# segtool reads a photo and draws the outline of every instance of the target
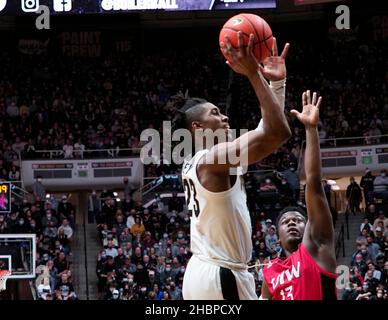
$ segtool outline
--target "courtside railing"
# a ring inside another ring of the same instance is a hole
[[[320,139],[320,143],[322,147],[333,147],[354,146],[375,145],[377,144],[388,143],[388,135],[379,135],[375,136],[369,136],[337,138]]]
[[[336,241],[335,250],[336,258],[338,258],[342,249],[343,258],[344,257],[346,256],[345,251],[344,235],[345,231],[344,223],[342,223],[341,226],[340,231],[338,234]]]

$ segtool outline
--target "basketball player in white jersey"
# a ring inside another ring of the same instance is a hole
[[[234,50],[227,38],[222,48],[228,57],[228,64],[236,72],[248,77],[260,102],[262,119],[257,129],[248,132],[243,136],[231,142],[223,142],[199,151],[183,165],[182,176],[187,205],[191,215],[191,250],[193,254],[187,266],[183,283],[183,298],[187,300],[221,300],[258,299],[253,276],[248,272],[247,263],[251,260],[252,248],[251,235],[252,229],[250,217],[247,206],[244,184],[240,175],[231,175],[229,169],[239,167],[242,163],[232,164],[227,157],[227,153],[233,151],[243,159],[249,159],[245,165],[255,163],[270,154],[285,142],[291,134],[284,112],[285,79],[286,75],[285,60],[289,46],[287,43],[282,54],[278,56],[275,42],[272,56],[261,66],[256,60],[252,52],[253,44],[253,35],[251,35],[248,46],[244,48],[241,34],[239,34],[239,51]],[[211,130],[224,129],[227,134],[229,130],[228,117],[222,114],[216,106],[202,99],[193,98],[187,100],[174,119],[174,128],[183,127],[190,130],[193,137],[196,130]],[[202,141],[195,141],[202,145]],[[265,78],[271,81],[270,85]]]

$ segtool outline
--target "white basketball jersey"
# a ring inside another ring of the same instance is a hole
[[[251,260],[252,250],[251,234],[252,232],[251,220],[247,206],[245,189],[242,177],[240,175],[236,176],[236,182],[229,190],[222,192],[211,192],[205,189],[201,184],[197,176],[197,166],[199,159],[209,151],[205,149],[196,153],[194,157],[183,163],[182,178],[188,208],[191,214],[191,225],[190,229],[191,237],[191,249],[194,255],[205,260],[213,262],[221,266],[236,270],[241,269],[246,269],[246,264]]]

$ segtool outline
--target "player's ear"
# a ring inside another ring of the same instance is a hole
[[[193,121],[192,124],[192,129],[196,130],[197,129],[201,128],[203,126],[199,123],[201,122],[195,121]]]

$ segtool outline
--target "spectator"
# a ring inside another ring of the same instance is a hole
[[[130,195],[126,195],[123,204],[122,209],[125,215],[131,211],[135,206],[134,201],[133,201],[131,196]],[[124,191],[125,193],[125,190]]]
[[[107,244],[107,248],[105,250],[106,256],[109,257],[109,256],[113,258],[115,258],[118,254],[118,250],[116,249],[112,240],[108,240]]]
[[[361,290],[359,291],[357,296],[355,300],[369,300],[372,295],[372,294],[369,290],[369,288],[368,283],[364,283]]]
[[[377,270],[376,271],[375,265],[371,262],[369,262],[367,266],[368,266],[368,271],[370,270],[372,273],[373,278],[377,279],[379,282],[381,279],[382,274],[381,271]]]
[[[265,241],[266,247],[269,253],[277,252],[277,250],[278,238],[276,234],[275,227],[273,226],[271,226],[268,231],[267,235],[265,237]]]
[[[66,219],[63,219],[62,224],[58,229],[58,235],[60,231],[63,230],[63,231],[66,236],[67,240],[71,241],[72,239],[73,233],[73,229],[70,227],[68,219],[64,218]]]
[[[123,179],[124,187],[124,198],[126,199],[130,199],[131,196],[133,191],[133,188],[129,182],[129,181],[128,177],[124,177]]]
[[[116,233],[119,235],[121,235],[124,230],[125,228],[126,230],[126,223],[124,223],[124,217],[121,212],[121,210],[118,210],[116,214],[116,221],[113,227],[116,229]]]
[[[102,223],[101,214],[101,200],[98,196],[96,192],[96,190],[93,190],[91,195],[89,196],[88,207],[88,223],[93,223],[95,219],[97,223],[97,224]]]
[[[162,285],[166,285],[168,281],[169,278],[172,278],[172,268],[171,263],[166,263],[165,267],[163,271],[159,273],[159,278],[161,282]]]
[[[26,143],[21,141],[20,137],[16,137],[15,139],[15,143],[13,143],[11,147],[14,152],[20,156],[23,151],[26,144]]]
[[[144,234],[144,237],[142,241],[142,247],[149,248],[154,247],[152,246],[156,243],[155,242],[152,237],[151,233],[148,231],[147,230]]]
[[[132,257],[134,253],[132,246],[132,242],[127,242],[126,241],[125,246],[123,250],[125,256],[128,257]]]
[[[137,265],[143,263],[143,261],[142,252],[140,247],[136,247],[134,253],[133,257],[132,255],[132,260],[136,266]]]
[[[6,112],[7,110],[7,115],[12,118],[15,118],[19,116],[19,108],[17,107],[15,102],[11,102],[7,107]]]
[[[177,288],[174,281],[171,281],[170,284],[170,288],[169,293],[171,297],[171,300],[182,300],[182,291],[178,286]]]
[[[383,232],[387,232],[388,230],[388,219],[385,215],[383,210],[379,210],[378,212],[378,216],[375,220],[373,224],[373,230],[376,230],[377,227],[379,222],[382,222],[384,227],[385,228],[381,231]]]
[[[367,239],[367,249],[370,256],[373,262],[376,263],[376,258],[379,253],[380,248],[378,244],[374,242],[372,237],[370,236],[368,236]]]
[[[20,171],[15,167],[17,166],[12,166],[12,168],[9,172],[8,177],[10,181],[20,181]]]
[[[360,204],[362,200],[361,188],[360,187],[355,180],[354,177],[350,177],[350,185],[348,185],[346,192],[346,197],[350,211],[351,212],[352,212],[354,216],[355,214],[361,212],[360,208]]]
[[[382,169],[380,175],[375,178],[373,183],[374,187],[374,196],[385,200],[388,196],[388,182],[387,171],[384,169],[383,171]]]
[[[79,138],[75,144],[74,147],[74,157],[79,159],[83,159],[84,157],[85,146],[82,142],[81,138]],[[65,152],[65,159],[66,157],[66,150]]]
[[[143,255],[143,259],[142,263],[146,271],[149,272],[147,271],[155,268],[155,267],[150,260],[150,257],[147,255]]]
[[[387,288],[388,282],[388,261],[386,260],[384,264],[384,268],[382,274],[381,283],[385,286],[383,287]]]
[[[385,245],[384,244],[384,240],[383,231],[382,227],[378,226],[375,230],[375,237],[374,242],[379,246],[380,250],[383,250]]]
[[[372,257],[368,249],[368,246],[366,241],[366,244],[361,244],[361,247],[360,252],[364,261],[366,262],[367,261],[372,260]]]
[[[136,215],[136,211],[135,209],[131,209],[130,214],[127,219],[127,228],[131,230],[132,226],[136,223],[135,221]]]
[[[363,230],[366,229],[370,232],[371,231],[373,232],[374,230],[373,225],[370,223],[368,218],[366,217],[365,217],[362,224],[360,226],[360,232],[361,234]]]
[[[265,225],[262,229],[262,231],[265,235],[266,234],[268,233],[270,228],[272,227],[274,228],[276,227],[272,224],[272,220],[270,219],[266,219],[265,221]]]
[[[138,235],[143,235],[145,231],[146,231],[144,226],[141,221],[141,219],[140,217],[136,217],[135,219],[135,223],[131,228],[131,233],[136,237]]]
[[[42,200],[45,199],[46,195],[46,191],[44,185],[43,187],[42,180],[43,180],[42,176],[38,176],[36,179],[36,180],[32,186],[33,193],[34,197],[34,202],[40,201],[44,201]]]
[[[24,157],[28,159],[34,159],[36,156],[36,148],[33,139],[29,139],[27,144],[24,147]]]
[[[349,269],[350,273],[350,279],[349,277],[350,284],[355,284],[357,288],[358,287],[362,287],[363,282],[364,282],[363,278],[360,273],[360,272],[357,267],[352,267]]]
[[[300,186],[300,182],[299,177],[296,171],[296,164],[294,163],[290,163],[290,167],[285,170],[282,173],[284,177],[288,183],[291,189],[292,193],[292,198],[295,199],[299,199]]]
[[[325,180],[322,180],[324,190],[329,206],[331,206],[331,186],[327,181],[327,180],[323,179]]]
[[[364,284],[367,284],[368,290],[371,294],[371,295],[375,295],[376,293],[376,289],[379,282],[374,276],[374,274],[373,270],[369,269],[366,273],[364,279]]]
[[[62,195],[62,199],[60,203],[58,205],[58,214],[61,219],[68,219],[69,223],[72,225],[74,225],[74,210],[72,204],[68,202],[68,198],[66,195]]]
[[[47,295],[52,293],[51,288],[49,284],[49,278],[42,278],[39,280],[41,280],[40,284],[37,287],[38,300],[47,300]]]
[[[68,272],[69,268],[69,263],[66,258],[66,256],[64,252],[59,252],[54,260],[54,267],[56,268],[58,275],[59,276],[60,276],[64,273]]]
[[[125,261],[126,257],[125,258],[124,252],[122,248],[118,248],[117,251],[117,255],[112,258],[114,258],[114,262],[115,266],[119,269],[122,268],[123,265],[125,265]]]
[[[137,269],[134,275],[134,280],[138,285],[146,288],[146,292],[147,291],[147,287],[146,286],[149,281],[148,276],[148,271],[146,271],[142,263],[139,262],[136,267],[137,267]]]
[[[384,289],[379,288],[376,292],[376,296],[372,296],[371,299],[372,300],[382,301],[387,300],[386,297],[387,296],[386,293],[384,298]]]
[[[153,292],[154,292],[156,296],[156,300],[162,300],[163,298],[163,291],[162,291],[157,283],[154,283],[153,288]]]
[[[57,277],[58,272],[54,265],[54,261],[52,260],[48,260],[46,265],[47,265],[48,270],[49,274],[49,280],[51,291],[52,292],[54,292],[58,279],[58,275]]]
[[[128,228],[124,228],[120,236],[119,237],[119,241],[120,247],[125,248],[127,247],[127,244],[133,245],[132,244],[133,237],[130,233]]]
[[[154,221],[153,221],[150,213],[148,209],[144,209],[144,216],[143,223],[146,230],[150,233],[150,237],[155,237],[155,226]]]
[[[73,158],[73,155],[74,147],[71,142],[70,139],[67,139],[66,142],[67,143],[63,146],[64,156],[65,159],[69,159]]]
[[[72,284],[68,279],[68,275],[64,272],[61,276],[61,279],[57,284],[55,289],[56,295],[55,294],[56,300],[77,300],[77,297],[75,293],[74,288]]]
[[[49,224],[51,221],[54,227],[55,225],[55,228],[58,224],[58,219],[54,216],[52,214],[51,210],[46,210],[46,213],[44,217],[42,218],[41,223],[42,228],[46,228]]]
[[[368,206],[372,203],[373,199],[373,186],[375,177],[372,173],[370,169],[367,168],[366,171],[365,175],[361,177],[360,187],[363,188],[365,202],[366,204],[366,206]]]
[[[365,262],[361,253],[357,253],[355,257],[355,260],[351,262],[351,266],[354,267],[356,267],[360,272],[361,276],[364,276],[367,270],[367,267],[366,262]]]
[[[55,221],[49,221],[46,227],[43,232],[43,236],[46,236],[52,239],[56,238],[57,234],[57,228],[54,222]]]

